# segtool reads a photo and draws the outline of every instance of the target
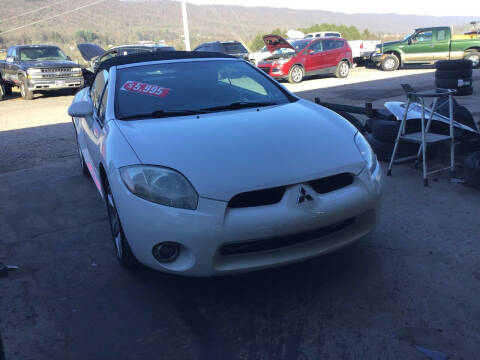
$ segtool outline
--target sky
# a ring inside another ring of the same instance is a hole
[[[187,2],[198,4],[225,4],[245,6],[258,6],[281,7],[300,9],[313,9],[338,12],[351,13],[386,13],[409,14],[439,16],[472,16],[472,20],[480,20],[480,1],[476,0],[460,0],[457,6],[453,6],[454,2],[446,0],[413,0],[391,1],[372,1],[352,0],[334,1],[330,0],[324,1],[318,0],[314,1],[310,0],[187,0]]]

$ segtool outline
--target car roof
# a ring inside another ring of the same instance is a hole
[[[114,66],[155,61],[170,60],[197,59],[202,58],[208,59],[209,58],[221,58],[238,59],[238,58],[221,53],[214,52],[188,51],[170,51],[166,52],[144,53],[113,57],[101,63],[97,70],[97,72],[108,69]]]
[[[13,47],[20,49],[25,48],[59,48],[58,46],[52,45],[45,45],[40,44],[36,45],[17,45]]]

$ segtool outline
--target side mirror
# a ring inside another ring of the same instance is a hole
[[[6,62],[9,63],[13,63],[15,61],[14,57],[10,56],[6,58]]]
[[[309,51],[308,49],[308,54],[311,55],[315,54],[315,51],[310,49]]]
[[[67,60],[72,61],[71,57],[67,56]]]
[[[83,118],[93,115],[94,109],[93,105],[91,102],[85,101],[80,101],[72,104],[68,109],[68,115],[72,117]]]

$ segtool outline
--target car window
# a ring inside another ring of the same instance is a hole
[[[90,94],[92,101],[93,104],[96,110],[98,111],[100,104],[102,94],[108,79],[108,72],[105,70],[101,71],[103,72],[98,73],[95,79],[91,89]]]
[[[223,45],[227,54],[246,53],[248,52],[244,46],[240,43],[223,43]]]
[[[33,48],[29,48],[21,49],[19,55],[21,61],[29,61],[50,60],[66,60],[67,56],[58,48],[54,47],[35,47]]]
[[[326,40],[322,40],[323,46],[323,50],[325,51],[332,50],[336,48],[335,40],[328,39]]]
[[[432,31],[430,30],[426,31],[424,31],[418,32],[412,40],[415,43],[420,43],[431,42],[432,40]]]
[[[325,33],[325,36],[328,37],[340,37],[340,34],[338,33]]]
[[[107,105],[108,95],[108,82],[107,82],[104,89],[103,94],[101,98],[100,106],[98,116],[99,121],[103,124],[103,123],[105,119],[105,114]]]
[[[437,41],[444,41],[446,38],[446,30],[438,30],[437,33]]]
[[[309,51],[313,51],[314,53],[318,53],[322,51],[322,41],[316,41],[310,45],[308,49]]]
[[[302,51],[305,47],[309,44],[310,40],[297,40],[292,42],[291,43],[291,44],[295,49],[298,52]]]
[[[345,44],[343,40],[335,40],[336,48],[342,48]]]
[[[287,93],[261,72],[243,61],[219,60],[211,60],[207,61],[196,61],[156,64],[130,67],[117,70],[117,74],[115,98],[115,110],[117,118],[131,117],[140,114],[148,114],[158,111],[196,110],[219,106],[225,106],[232,103],[256,102],[282,104],[291,101]]]

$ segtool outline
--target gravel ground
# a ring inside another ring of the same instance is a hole
[[[39,96],[32,102],[23,101],[16,96],[0,103],[0,231],[0,261],[21,267],[0,280],[0,324],[7,360],[206,359],[304,360],[330,359],[429,359],[420,348],[439,352],[452,359],[477,359],[480,351],[480,247],[480,193],[462,184],[451,183],[443,176],[434,177],[429,188],[422,187],[420,172],[407,165],[395,167],[393,177],[386,178],[383,208],[378,228],[363,240],[339,252],[300,264],[243,275],[204,279],[176,277],[145,269],[132,273],[121,269],[114,256],[105,210],[92,182],[82,176],[75,152],[74,133],[66,111],[72,96]],[[286,87],[309,99],[319,96],[324,100],[358,105],[369,99],[377,105],[388,99],[402,98],[400,83],[407,82],[419,89],[429,89],[434,83],[431,69],[409,69],[391,73],[359,68],[346,79],[321,78]],[[477,89],[474,96],[462,98],[461,102],[479,106]]]

